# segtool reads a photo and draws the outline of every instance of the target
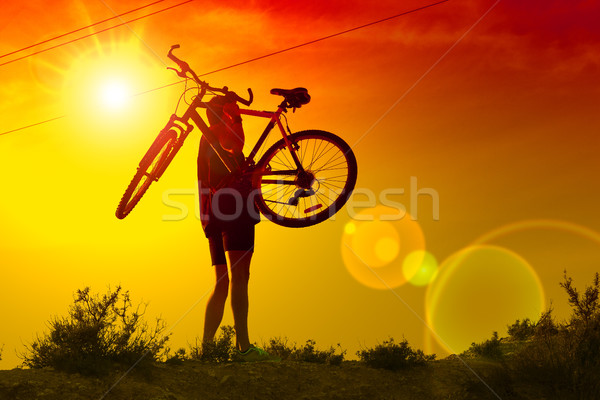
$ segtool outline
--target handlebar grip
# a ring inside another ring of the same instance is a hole
[[[177,49],[181,46],[178,44],[174,44],[176,45],[171,46],[171,48],[169,51],[167,56],[181,68],[181,71],[177,71],[177,75],[181,77],[186,77],[186,73],[190,71],[191,71],[189,66],[187,62],[183,61],[177,57],[173,54],[173,50]]]
[[[176,45],[172,45],[168,53],[168,58],[172,60],[177,63],[180,61],[177,57],[172,54],[173,50],[180,48],[180,45],[178,44],[174,44]]]
[[[250,99],[246,100],[242,98],[238,95],[232,92],[230,93],[233,93],[235,100],[235,101],[240,102],[240,103],[245,105],[246,106],[250,106],[250,105],[253,101],[253,94],[251,89],[249,88],[248,87],[249,98]]]

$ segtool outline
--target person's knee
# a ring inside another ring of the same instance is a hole
[[[222,266],[217,266],[217,271],[215,287],[214,291],[216,295],[225,299],[227,297],[229,289],[229,278],[226,264]]]
[[[226,276],[216,282],[215,287],[215,291],[227,295],[229,288],[229,278]]]
[[[249,269],[247,266],[243,265],[234,265],[236,266],[232,266],[231,273],[231,277],[232,281],[236,283],[240,283],[247,282],[249,279]]]

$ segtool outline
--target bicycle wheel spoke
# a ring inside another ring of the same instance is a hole
[[[338,180],[343,181],[347,180],[347,174],[342,174],[344,175],[338,175],[328,176],[323,178],[319,178],[319,180]]]
[[[345,184],[347,181],[347,179],[345,178],[324,177],[323,177],[321,177],[318,179],[319,183],[324,184],[328,183],[332,184],[330,182],[341,184]]]
[[[277,157],[281,164],[286,166],[289,169],[294,169],[294,162],[289,160],[288,156],[288,152],[283,152],[283,151],[279,153],[283,156],[283,158],[286,160],[281,160],[280,156]]]
[[[318,150],[317,147],[317,143],[313,144],[312,155],[311,153],[310,163],[306,168],[310,169],[314,160],[315,160],[315,155]],[[319,142],[319,146],[320,144],[322,142]]]
[[[325,161],[318,167],[315,166],[311,169],[316,170],[328,169],[331,168],[330,163],[339,161],[337,159],[343,159],[338,164],[343,164],[347,162],[343,154],[340,154],[339,149],[332,147],[320,156],[320,160],[315,160],[314,165],[320,165],[316,163],[321,160],[329,153],[330,153],[331,157]],[[333,149],[333,154],[329,152],[332,151]]]
[[[340,165],[347,165],[346,157],[342,154],[336,153],[334,153],[331,158],[318,168],[314,168],[312,169],[317,171],[325,169],[330,169]],[[329,164],[336,162],[336,164],[331,165]]]
[[[269,197],[271,198],[274,196],[275,196],[282,191],[285,193],[286,189],[290,188],[288,187],[290,186],[284,186],[272,185],[275,187],[267,191],[267,193],[275,191],[274,193],[271,193]],[[278,196],[281,197],[283,196]]]
[[[329,190],[332,191],[334,191],[339,190],[339,191],[343,190],[343,186],[329,184],[327,183],[321,183],[322,187],[324,187]]]
[[[310,169],[321,157],[329,151],[328,148],[329,148],[328,144],[323,145],[323,149],[321,149],[321,146],[324,141],[321,140],[321,142],[319,145],[319,151],[315,153],[317,155],[313,155],[311,162],[311,163],[308,168]]]
[[[307,151],[308,153],[309,146],[302,146],[299,148],[303,149],[303,153],[301,157],[300,156],[300,161],[302,165],[304,165],[304,161],[306,157]]]

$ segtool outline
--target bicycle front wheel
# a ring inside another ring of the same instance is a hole
[[[289,135],[288,139],[297,156],[295,161],[284,139],[279,140],[267,151],[258,163],[255,175],[254,186],[259,189],[256,204],[263,215],[268,219],[280,225],[288,227],[305,227],[317,224],[333,216],[348,200],[356,183],[357,175],[357,166],[356,159],[349,145],[339,137],[331,133],[317,130],[308,130]],[[302,165],[298,167],[296,160]]]
[[[149,187],[151,183],[158,180],[168,165],[167,160],[170,160],[169,156],[173,149],[177,140],[177,136],[174,131],[170,130],[165,132],[160,133],[142,159],[134,176],[123,195],[116,211],[116,218],[123,219],[128,215],[138,203]]]

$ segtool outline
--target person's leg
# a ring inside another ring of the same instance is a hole
[[[252,256],[252,251],[233,250],[227,252],[231,273],[231,304],[233,313],[236,336],[237,349],[243,352],[250,348],[250,343],[248,329],[248,308],[249,304],[248,297],[248,288],[250,263]]]
[[[228,269],[226,264],[219,264],[214,266],[216,274],[216,280],[215,287],[207,303],[205,314],[205,319],[203,341],[205,342],[214,340],[214,337],[222,321],[226,300],[228,295],[229,285]]]

